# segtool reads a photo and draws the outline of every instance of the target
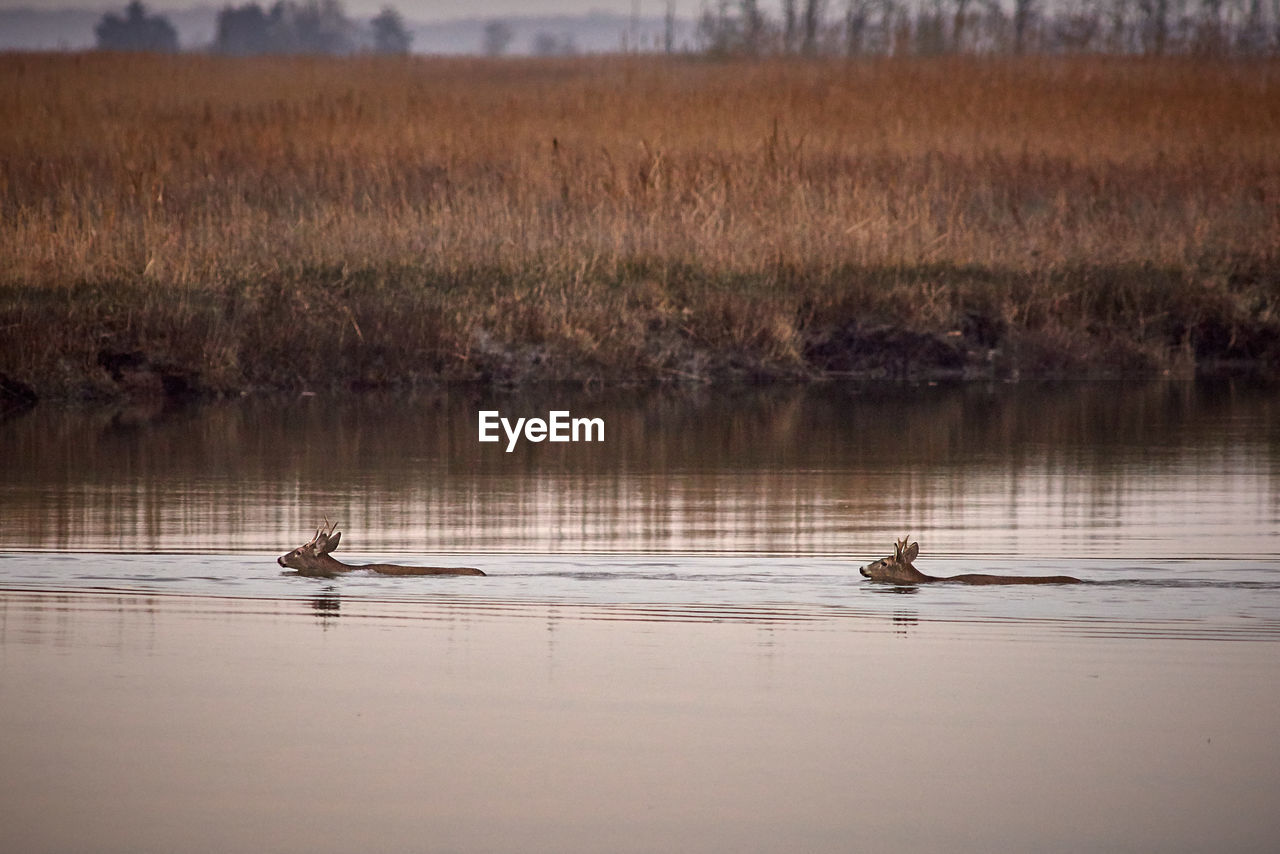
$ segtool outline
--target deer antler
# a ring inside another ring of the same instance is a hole
[[[336,522],[330,523],[326,515],[322,524],[310,544],[323,549],[329,539],[333,537],[338,526]]]
[[[326,515],[322,524],[317,530],[316,534],[307,545],[309,546],[323,548],[334,534],[338,526],[337,523],[330,523]]]

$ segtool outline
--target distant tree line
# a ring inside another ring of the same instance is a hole
[[[783,0],[778,13],[765,12],[759,0],[704,0],[696,24],[697,50],[714,55],[884,55],[964,53],[1044,53],[1193,54],[1213,56],[1280,55],[1280,0]],[[294,54],[408,53],[412,38],[400,13],[388,5],[365,26],[348,18],[339,0],[278,0],[266,8],[254,0],[240,6],[227,5],[219,11],[213,51],[229,55]],[[141,0],[132,0],[122,14],[106,13],[95,28],[99,49],[170,52],[178,50],[177,32],[165,16],[149,14]],[[530,48],[538,55],[564,55],[578,52],[571,33],[538,32]],[[496,19],[485,26],[481,48],[488,55],[504,54],[515,35],[509,24]],[[667,0],[664,48],[674,51],[675,1]]]
[[[176,52],[179,46],[176,30],[168,19],[159,15],[150,15],[143,3],[133,0],[125,8],[123,17],[114,13],[106,13],[94,28],[98,49],[123,51]]]
[[[569,31],[555,32],[543,29],[536,32],[531,39],[528,49],[532,55],[545,57],[554,56],[570,56],[578,54],[579,50],[573,33]],[[504,19],[492,19],[485,24],[482,33],[481,50],[485,56],[495,57],[503,55],[508,49],[515,37],[515,29]]]
[[[1280,55],[1280,0],[1224,0],[946,0],[785,0],[777,17],[761,10],[759,0],[717,0],[711,7],[705,4],[696,24],[699,49],[721,55],[816,54],[875,55],[966,53],[1082,53],[1238,55]]]
[[[239,56],[267,54],[317,54],[342,55],[365,51],[389,54],[409,53],[412,38],[400,13],[388,5],[365,27],[347,16],[339,0],[278,0],[266,10],[255,1],[238,7],[226,6],[218,13],[213,52]],[[105,14],[95,29],[98,49],[111,50],[172,52],[178,49],[177,32],[165,16],[148,14],[146,7],[138,0],[132,0],[126,8],[123,18],[113,13]]]
[[[226,6],[218,14],[214,51],[238,56],[267,54],[319,54],[342,55],[370,49],[377,53],[399,54],[408,53],[412,39],[399,12],[388,5],[371,22],[367,33],[346,15],[339,0],[278,0],[266,10],[255,1],[238,7]]]

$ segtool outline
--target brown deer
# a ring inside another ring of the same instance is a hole
[[[351,565],[345,564],[332,557],[330,553],[336,549],[341,537],[335,522],[327,527],[321,526],[312,540],[277,559],[279,566],[294,569],[301,576],[328,578],[355,570],[363,570],[384,575],[426,576],[431,575],[454,575],[485,576],[484,572],[478,569],[465,567],[426,567],[385,564]]]
[[[905,586],[934,582],[950,582],[975,585],[1048,584],[1069,584],[1084,583],[1079,579],[1065,575],[1049,576],[1005,576],[985,574],[964,574],[947,577],[937,577],[926,575],[915,568],[912,563],[919,553],[918,542],[909,543],[905,538],[896,542],[893,555],[870,563],[859,570],[861,575],[873,581]]]

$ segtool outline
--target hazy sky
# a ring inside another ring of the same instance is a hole
[[[636,6],[644,17],[660,17],[666,10],[668,0],[472,0],[468,2],[452,2],[448,0],[343,0],[348,13],[363,15],[374,12],[389,3],[410,19],[423,21],[505,15],[580,14],[595,10],[629,15]],[[0,8],[11,9],[24,7],[50,10],[62,8],[86,8],[96,10],[123,8],[129,0],[0,0]],[[208,6],[239,5],[250,0],[143,0],[148,7],[158,11],[204,5]],[[695,16],[701,7],[700,0],[676,0],[676,11],[679,16],[687,18]],[[765,1],[760,6],[771,10],[781,3]],[[270,5],[271,0],[258,0],[263,5]]]

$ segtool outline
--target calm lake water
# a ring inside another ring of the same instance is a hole
[[[928,387],[870,386],[727,392],[445,392],[412,396],[253,398],[173,411],[40,408],[0,424],[0,849],[28,851],[603,851],[950,850],[1271,851],[1280,835],[1280,726],[1280,395],[1246,382]],[[481,567],[489,577],[308,579],[282,573],[274,558],[309,538],[325,516],[342,524],[342,559]],[[894,538],[909,533],[922,544],[918,567],[928,573],[1071,574],[1094,583],[1075,586],[894,589],[861,580],[856,567],[889,552]],[[493,408],[514,419],[561,410],[605,420],[604,443],[479,443],[476,413]]]

